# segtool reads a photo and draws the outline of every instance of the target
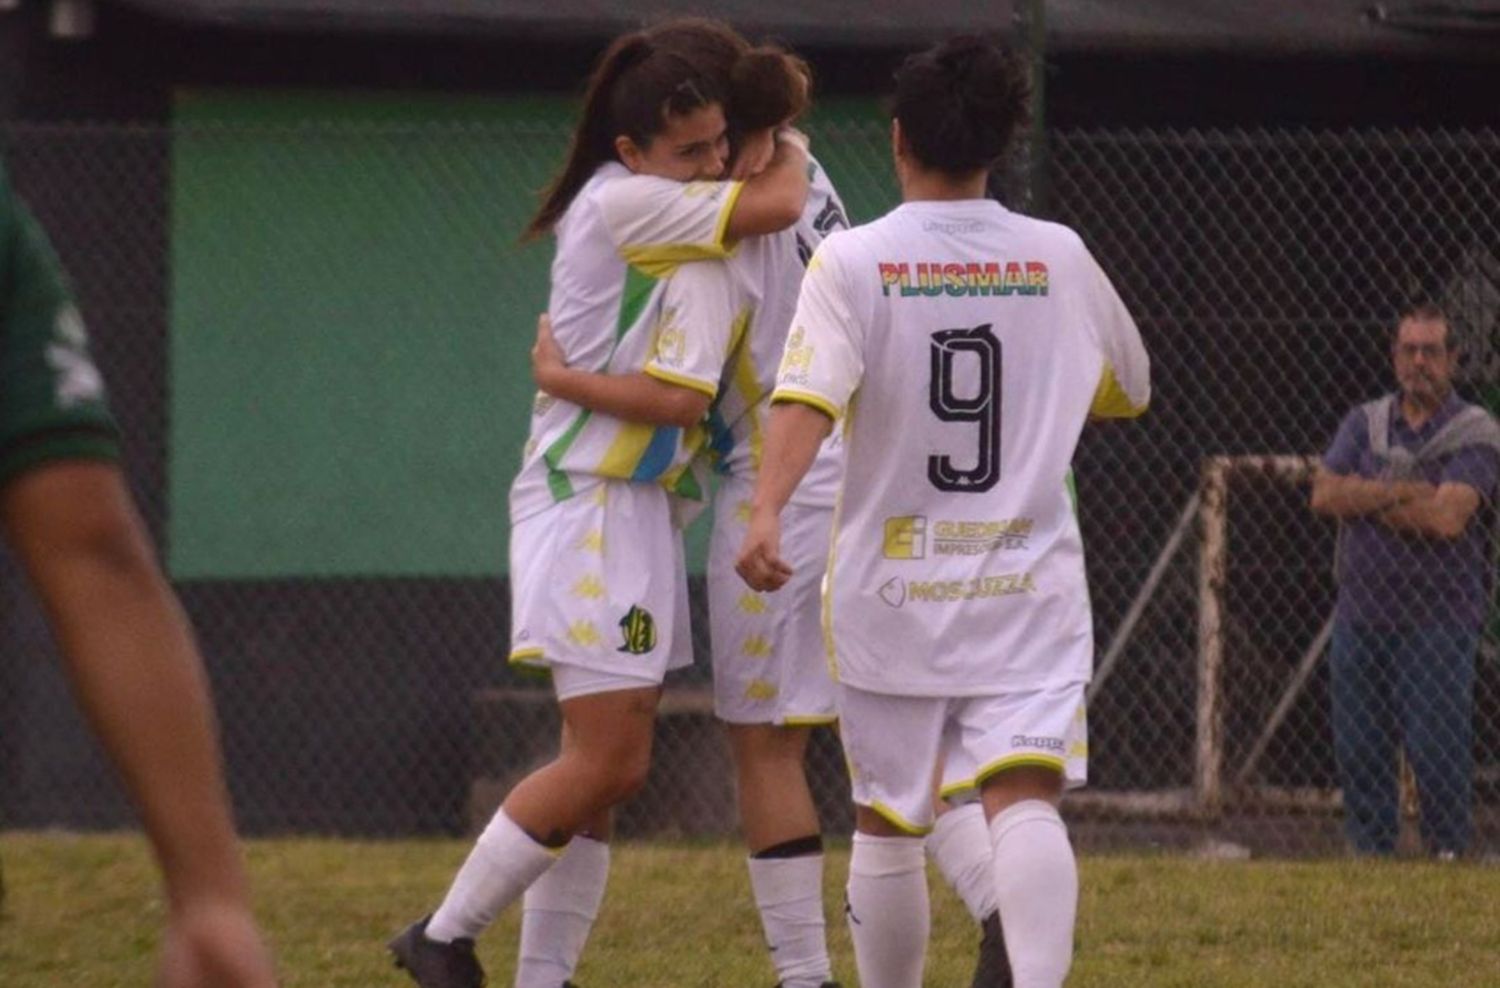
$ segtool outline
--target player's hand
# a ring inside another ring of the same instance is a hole
[[[736,571],[752,589],[763,592],[775,591],[785,585],[794,571],[781,556],[779,549],[779,515],[768,511],[752,511],[749,527],[736,561]]]
[[[807,134],[801,130],[788,124],[780,126],[776,131],[776,139],[778,143],[784,144],[796,147],[805,155],[810,154],[810,140]]]
[[[741,139],[730,177],[737,181],[747,180],[765,169],[770,163],[775,152],[776,138],[776,129],[768,127],[746,133]]]
[[[565,355],[555,339],[548,314],[544,312],[538,316],[537,336],[531,352],[533,375],[538,386],[542,391],[550,393],[550,389],[558,373],[566,369]]]
[[[169,918],[158,974],[157,988],[276,988],[277,980],[270,954],[248,909],[239,903],[223,901],[184,905],[173,909]]]

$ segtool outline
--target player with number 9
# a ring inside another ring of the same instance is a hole
[[[1065,785],[1082,784],[1087,755],[1083,702],[1093,660],[1092,619],[1069,466],[1089,417],[1130,417],[1144,411],[1149,397],[1149,364],[1137,328],[1105,275],[1073,230],[1013,213],[983,196],[987,177],[1024,118],[1028,83],[1009,53],[981,39],[961,37],[909,58],[897,73],[892,142],[904,203],[879,221],[827,237],[807,269],[779,379],[739,572],[754,589],[775,590],[791,576],[780,546],[780,512],[835,422],[845,430],[846,467],[825,589],[825,631],[839,682],[837,701],[857,812],[848,888],[849,923],[864,988],[915,988],[920,985],[929,923],[922,838],[933,827],[931,780],[941,764],[945,791],[976,785],[989,826],[992,881],[1016,988],[1057,988],[1070,968],[1077,897],[1076,863],[1057,805]]]

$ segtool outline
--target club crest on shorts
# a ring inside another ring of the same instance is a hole
[[[649,612],[638,606],[632,606],[620,620],[619,625],[622,631],[624,643],[617,651],[635,655],[648,653],[656,646],[657,637],[654,619]]]

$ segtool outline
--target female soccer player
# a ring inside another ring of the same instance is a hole
[[[720,474],[707,575],[717,715],[728,724],[752,889],[782,988],[820,988],[831,983],[822,901],[822,846],[820,826],[804,768],[811,727],[836,720],[821,631],[819,591],[842,462],[837,439],[825,444],[812,474],[798,487],[790,513],[788,545],[799,563],[798,582],[791,592],[768,598],[746,592],[733,571],[734,554],[743,537],[746,508],[761,459],[764,418],[806,259],[828,231],[847,226],[843,206],[823,169],[812,164],[812,187],[802,217],[792,229],[743,242],[734,256],[721,263],[692,263],[674,274],[666,290],[665,307],[674,314],[674,336],[657,346],[656,362],[698,381],[711,374],[715,393],[706,445]],[[543,318],[534,355],[538,384],[544,391],[588,408],[651,422],[667,421],[665,407],[652,416],[643,376],[610,376],[566,366]]]
[[[825,593],[826,621],[839,677],[837,704],[857,811],[847,894],[851,935],[863,988],[917,988],[921,983],[929,920],[922,837],[933,826],[932,779],[940,760],[949,782],[966,775],[977,783],[990,829],[993,886],[1016,988],[1059,988],[1069,968],[1077,897],[1077,867],[1057,805],[1065,783],[1082,783],[1086,757],[1083,698],[1092,663],[1092,626],[1080,535],[1068,489],[1068,468],[1088,416],[1136,416],[1149,398],[1148,360],[1135,325],[1103,273],[1073,230],[1017,215],[984,197],[986,175],[1004,154],[1025,110],[1026,82],[1012,58],[983,40],[963,37],[909,58],[897,74],[892,143],[904,204],[874,223],[828,237],[810,263],[779,374],[766,447],[738,569],[753,589],[777,590],[794,574],[782,551],[782,512],[836,420],[844,421],[846,471]]]
[[[424,988],[480,986],[485,977],[473,951],[473,938],[552,866],[571,839],[640,787],[648,765],[655,710],[665,670],[691,661],[680,536],[672,524],[665,483],[681,478],[665,477],[679,443],[676,429],[636,425],[539,396],[522,467],[511,490],[512,660],[549,666],[566,731],[560,755],[516,785],[478,841],[435,914],[409,927],[390,944],[398,963]],[[597,369],[636,370],[649,365],[652,328],[662,323],[661,280],[687,259],[723,256],[736,240],[789,225],[800,213],[807,186],[805,153],[794,143],[779,143],[769,166],[752,182],[717,183],[728,152],[723,93],[716,81],[717,43],[702,32],[676,30],[669,24],[616,39],[591,77],[565,165],[527,231],[557,235],[549,309],[568,360]],[[702,416],[709,399],[700,390],[669,375],[661,382],[687,422]],[[648,202],[616,188],[635,175],[661,176]]]

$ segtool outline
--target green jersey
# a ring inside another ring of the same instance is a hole
[[[0,165],[0,484],[41,463],[66,459],[118,459],[118,436],[107,407],[102,379],[89,354],[86,331],[56,257],[43,231],[11,188],[5,170]]]

